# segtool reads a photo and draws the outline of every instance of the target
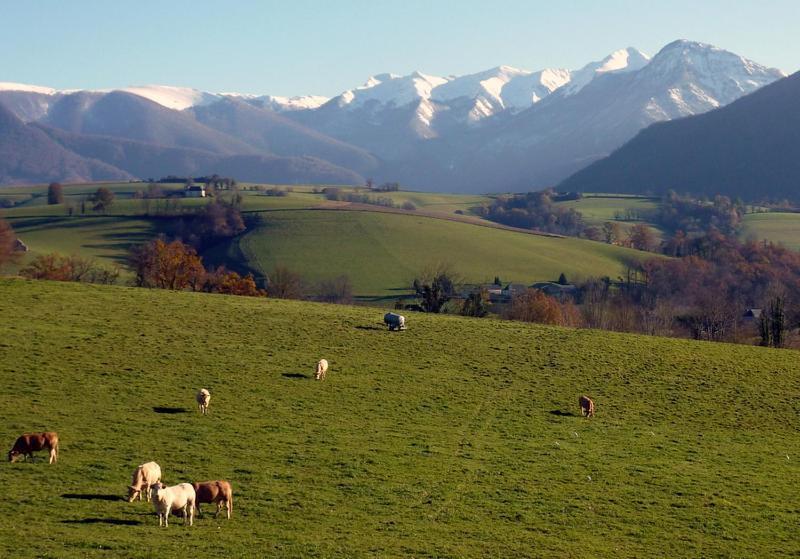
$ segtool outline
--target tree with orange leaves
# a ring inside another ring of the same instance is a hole
[[[136,274],[135,285],[142,287],[150,287],[177,290],[189,289],[195,291],[201,289],[205,280],[206,273],[201,260],[194,249],[178,240],[168,243],[163,240],[159,239],[140,246],[133,251],[131,262]]]

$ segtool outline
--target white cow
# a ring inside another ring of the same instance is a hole
[[[207,414],[208,408],[211,398],[210,392],[207,389],[203,388],[197,392],[196,396],[196,400],[198,404],[200,410],[202,414]]]
[[[318,361],[316,367],[315,378],[318,380],[324,380],[329,366],[327,359],[322,359]]]
[[[153,461],[139,465],[134,471],[131,484],[129,488],[128,502],[133,502],[138,495],[140,502],[142,498],[143,493],[146,500],[150,502],[150,493],[147,489],[152,485],[161,481],[161,470],[159,465]]]
[[[161,483],[157,483],[151,486],[151,498],[159,518],[159,526],[162,526],[162,521],[167,528],[168,526],[168,518],[171,511],[182,510],[184,515],[184,525],[188,522],[189,526],[193,525],[194,510],[196,503],[196,493],[191,483],[183,483],[173,486],[167,487]]]
[[[405,330],[405,317],[401,315],[394,313],[385,313],[384,322],[387,326],[389,330]]]

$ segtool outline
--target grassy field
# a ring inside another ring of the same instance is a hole
[[[107,265],[125,265],[130,246],[145,242],[158,234],[157,224],[151,220],[132,217],[116,217],[100,217],[68,218],[64,217],[46,218],[18,218],[9,220],[16,233],[29,246],[30,256],[55,252],[67,255],[76,254],[97,260]]]
[[[605,244],[570,238],[551,238],[417,216],[365,212],[317,211],[264,212],[262,225],[239,238],[229,249],[228,259],[241,259],[262,275],[273,270],[276,265],[286,266],[313,281],[349,274],[355,293],[362,296],[384,296],[407,291],[414,277],[425,268],[444,262],[470,282],[491,281],[497,275],[503,280],[524,283],[543,280],[556,280],[562,271],[572,280],[593,276],[617,276],[623,272],[627,260],[641,258],[644,253]]]
[[[324,207],[328,202],[309,187],[297,187],[283,197],[267,196],[255,191],[243,191],[243,211],[261,214],[264,225],[235,240],[231,247],[215,249],[206,258],[211,263],[254,270],[262,276],[280,263],[303,274],[311,283],[343,274],[349,275],[359,297],[384,297],[407,292],[411,281],[425,267],[444,262],[473,282],[490,281],[498,274],[504,281],[527,282],[556,279],[562,271],[573,281],[586,276],[621,275],[628,260],[641,257],[640,253],[616,247],[574,239],[549,238],[408,214],[397,215],[362,211],[296,211]],[[79,214],[80,200],[91,188],[87,186],[69,186],[64,190],[76,209],[74,215],[68,217],[65,205],[45,205],[43,187],[11,189],[9,196],[32,196],[25,202],[3,212],[30,250],[22,265],[36,255],[52,252],[74,254],[93,259],[106,266],[124,265],[131,246],[157,236],[160,230],[158,210],[166,201],[150,201],[150,215],[144,215],[145,202],[130,197],[142,184],[111,185],[118,195],[108,214]],[[409,200],[429,216],[465,219],[481,225],[486,223],[475,216],[454,216],[456,210],[469,214],[469,208],[481,201],[482,197],[397,192],[387,193],[398,204]],[[183,207],[203,205],[204,199],[181,200]],[[123,271],[122,280],[130,278],[130,272]]]
[[[57,430],[62,438],[59,464],[0,462],[0,557],[179,557],[192,556],[359,557],[787,557],[800,554],[798,491],[800,424],[796,409],[800,383],[797,352],[534,326],[518,323],[411,314],[406,332],[389,333],[380,326],[380,312],[365,308],[112,287],[0,280],[0,411],[0,438],[8,449],[22,431]],[[122,501],[135,465],[156,459],[168,483],[217,478],[230,479],[236,493],[231,521],[205,516],[188,529],[177,520],[160,530],[149,505]],[[209,416],[196,413],[193,396],[202,385],[213,393]],[[578,417],[577,396],[590,393],[598,406],[595,419]],[[324,356],[332,363],[326,382],[312,380],[313,362]]]
[[[600,225],[607,221],[614,221],[617,214],[629,210],[637,212],[652,210],[658,206],[658,201],[651,198],[619,195],[594,195],[588,194],[578,200],[573,200],[555,203],[557,206],[575,209],[582,214],[587,224],[594,225]]]
[[[744,217],[742,230],[740,236],[743,240],[754,239],[759,240],[766,239],[775,243],[779,243],[792,250],[800,250],[800,213],[783,213],[773,212],[771,213],[761,213],[749,214]]]

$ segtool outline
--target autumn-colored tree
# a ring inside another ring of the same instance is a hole
[[[536,289],[527,289],[526,291],[514,297],[506,313],[507,319],[548,324],[559,325],[563,323],[563,318],[560,306],[557,300]]]
[[[583,235],[586,239],[594,241],[598,241],[603,240],[604,236],[603,237],[603,232],[600,227],[594,226],[587,226],[583,231]]]
[[[304,297],[305,293],[305,286],[302,278],[298,273],[294,272],[283,266],[277,266],[268,278],[267,294],[271,297],[290,299],[300,299]]]
[[[217,198],[207,204],[195,214],[172,221],[168,231],[171,238],[179,238],[199,249],[206,247],[222,239],[234,236],[244,231],[246,227],[240,209]],[[179,200],[178,198],[168,198],[167,203]],[[172,213],[178,212],[176,206],[174,211],[168,210]]]
[[[602,236],[606,243],[611,244],[619,244],[622,239],[622,229],[619,223],[613,222],[604,222],[602,226]]]
[[[205,286],[205,290],[212,293],[216,293],[243,296],[264,296],[266,293],[262,290],[258,289],[251,273],[243,277],[233,271],[228,271],[223,267],[219,267],[214,272],[207,274]]]
[[[0,269],[5,264],[15,259],[17,254],[15,251],[16,237],[10,224],[0,216]]]
[[[633,248],[644,251],[654,251],[658,246],[658,241],[654,232],[649,226],[643,223],[636,223],[631,228],[628,234],[628,244]]]
[[[135,271],[135,285],[145,287],[179,290],[189,289],[195,291],[199,290],[203,287],[206,273],[201,260],[194,249],[178,240],[168,243],[163,240],[159,239],[135,248],[132,252],[131,263]]]
[[[96,211],[101,211],[105,212],[112,204],[114,199],[114,194],[108,187],[99,187],[91,199],[95,204],[93,208]]]
[[[60,183],[54,182],[49,184],[47,193],[48,201],[49,205],[61,204],[64,202],[63,187]]]
[[[92,260],[75,255],[66,256],[55,253],[36,256],[27,266],[20,271],[20,275],[29,279],[33,279],[57,281],[69,281],[108,284],[114,284],[119,276],[119,269],[107,269],[99,266]]]
[[[583,317],[578,307],[571,301],[567,301],[560,304],[562,318],[560,324],[564,326],[576,327],[580,327],[584,325]]]

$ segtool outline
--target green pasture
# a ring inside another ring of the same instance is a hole
[[[743,239],[767,240],[781,244],[792,250],[800,250],[800,213],[784,213],[773,212],[769,213],[755,213],[746,215],[743,220],[740,236]]]
[[[645,212],[656,209],[659,202],[651,198],[613,195],[587,195],[580,199],[561,202],[557,202],[556,206],[574,209],[582,214],[588,225],[600,225],[607,221],[614,221],[617,213],[629,210]]]
[[[107,267],[120,266],[123,272],[122,279],[127,279],[130,275],[125,268],[131,247],[148,241],[158,235],[158,222],[151,220],[132,217],[47,217],[17,218],[9,220],[17,235],[30,249],[17,267],[22,266],[34,256],[56,252],[65,255],[75,255],[94,260]]]
[[[797,352],[537,326],[529,324],[411,313],[406,331],[389,333],[380,323],[382,312],[367,308],[114,287],[0,280],[0,440],[7,450],[21,432],[56,430],[62,439],[59,463],[0,463],[0,556],[7,557],[440,557],[791,557],[800,554],[798,490],[800,426],[797,409],[800,380]],[[227,478],[234,488],[233,519],[200,517],[190,529],[173,517],[169,528],[159,528],[150,504],[123,500],[134,467],[150,459],[160,463],[166,483]],[[208,417],[197,413],[193,394],[202,386],[213,393]],[[576,398],[585,392],[596,401],[595,418],[579,417]],[[313,364],[322,356],[332,364],[325,382],[313,381]]]
[[[228,248],[227,259],[240,261],[263,276],[279,265],[298,272],[311,282],[346,274],[350,277],[355,293],[362,296],[384,296],[407,292],[413,278],[425,268],[444,263],[469,282],[491,281],[497,275],[505,282],[527,283],[555,279],[563,272],[572,280],[593,276],[617,276],[623,273],[627,261],[651,255],[602,243],[576,239],[547,237],[419,216],[368,212],[315,210],[307,211],[264,212],[262,224],[239,238]]]

